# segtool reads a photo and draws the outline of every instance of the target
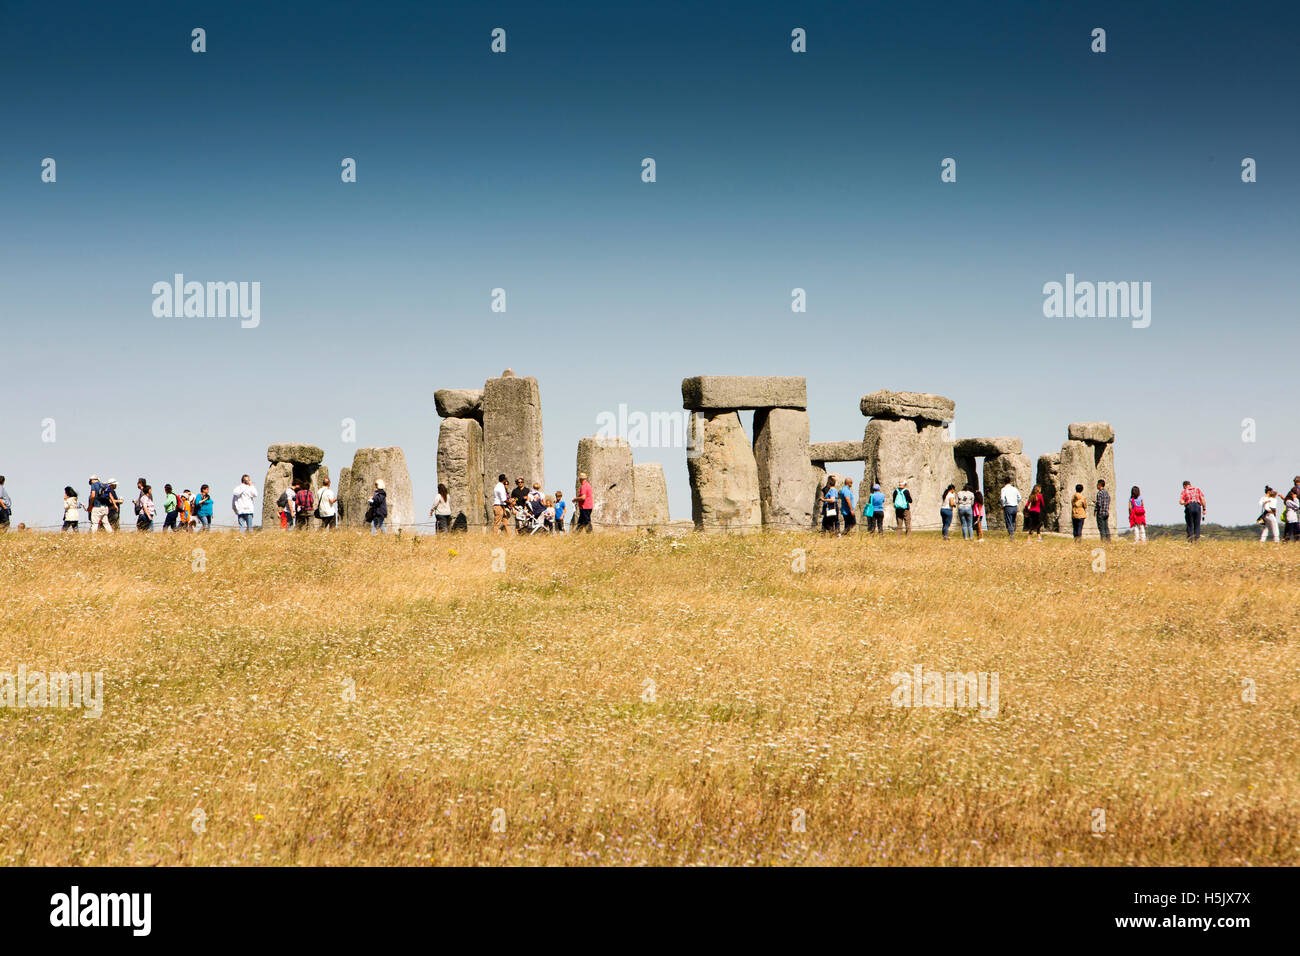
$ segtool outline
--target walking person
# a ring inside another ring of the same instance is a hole
[[[868,526],[868,532],[873,530],[878,534],[883,535],[884,521],[886,506],[886,497],[879,484],[873,484],[870,497],[870,501],[872,512],[872,521]]]
[[[1001,494],[1001,503],[1004,513],[1004,520],[1009,539],[1015,537],[1017,513],[1021,502],[1021,494],[1009,475],[1005,481]]]
[[[1076,484],[1074,493],[1071,502],[1071,513],[1073,538],[1077,541],[1082,538],[1082,534],[1087,512],[1087,499],[1083,492],[1084,486],[1080,484]]]
[[[178,501],[169,482],[164,484],[164,516],[163,531],[171,530],[175,531],[177,526],[178,508]]]
[[[438,483],[437,488],[437,495],[433,506],[430,511],[430,517],[435,518],[435,534],[447,533],[450,529],[451,509],[449,499],[449,491],[445,483]]]
[[[376,479],[374,483],[374,492],[368,500],[365,521],[370,524],[372,534],[384,533],[384,525],[388,512],[386,497],[385,482],[381,479]]]
[[[1199,488],[1192,485],[1190,481],[1185,480],[1182,484],[1182,491],[1180,495],[1179,503],[1184,507],[1187,536],[1189,542],[1194,543],[1199,541],[1201,525],[1207,510],[1204,494]]]
[[[1025,503],[1024,516],[1024,525],[1027,535],[1027,541],[1032,537],[1036,536],[1037,542],[1042,540],[1043,517],[1045,508],[1045,499],[1040,485],[1034,485]]]
[[[139,494],[135,502],[137,518],[136,520],[137,530],[143,532],[152,532],[156,512],[156,508],[152,495],[152,489],[142,477],[138,482]]]
[[[986,519],[985,516],[985,504],[982,491],[977,488],[973,493],[972,518],[977,542],[983,542],[983,532]]]
[[[564,518],[568,503],[564,500],[562,491],[556,490],[554,497],[554,513],[555,521],[554,532],[557,534],[564,533],[565,527],[564,522]]]
[[[1129,504],[1129,522],[1133,535],[1134,543],[1146,543],[1146,516],[1145,509],[1139,486],[1132,486]]]
[[[948,540],[956,503],[956,490],[954,484],[950,484],[942,494],[940,513],[942,528],[942,540]]]
[[[829,475],[822,494],[822,532],[839,534],[839,496],[836,488],[834,475]]]
[[[973,538],[974,513],[973,512],[975,496],[968,485],[955,495],[956,508],[961,527],[962,536],[965,541]]]
[[[118,496],[117,489],[117,479],[110,479],[108,483],[109,489],[109,504],[108,521],[112,531],[117,532],[120,528],[120,511],[123,500]]]
[[[855,511],[856,505],[852,487],[852,478],[845,477],[838,493],[840,506],[842,529],[844,534],[851,533],[857,524]]]
[[[76,532],[78,529],[80,513],[80,502],[76,492],[71,486],[65,486],[63,503],[64,511],[62,530]]]
[[[91,528],[92,533],[101,529],[112,532],[113,528],[108,522],[108,517],[110,490],[108,484],[99,480],[97,476],[93,475],[89,479],[90,492],[86,510],[90,516]]]
[[[316,504],[317,505],[316,514],[320,520],[320,526],[322,530],[337,529],[338,511],[338,499],[328,477],[322,478]]]
[[[1283,540],[1292,541],[1300,541],[1300,493],[1294,486],[1288,493],[1283,503],[1285,522]]]
[[[578,475],[580,483],[577,495],[578,518],[577,525],[579,530],[584,530],[588,533],[592,532],[591,516],[594,506],[594,493],[585,472]]]
[[[895,531],[902,529],[905,536],[910,535],[911,512],[913,500],[909,490],[907,490],[905,480],[900,479],[893,493],[893,505],[895,513]]]
[[[190,533],[193,529],[193,503],[192,494],[189,489],[184,489],[178,500],[178,529]]]
[[[197,530],[210,531],[213,512],[213,502],[208,484],[202,484],[197,498],[195,502],[195,516],[198,523]]]
[[[300,482],[295,497],[294,507],[295,521],[296,530],[307,530],[316,509],[315,497],[308,482]]]
[[[1259,542],[1264,543],[1271,534],[1274,543],[1280,543],[1279,524],[1278,516],[1279,510],[1279,500],[1274,489],[1267,485],[1259,502],[1261,511],[1258,520],[1263,525]]]
[[[0,532],[7,531],[10,525],[10,519],[12,512],[12,501],[5,487],[5,477],[0,474]]]
[[[251,532],[253,528],[253,518],[255,511],[255,504],[258,494],[252,483],[249,475],[243,474],[240,484],[236,486],[232,494],[232,510],[236,516],[240,532]]]
[[[508,529],[507,522],[507,512],[509,500],[509,495],[506,484],[506,474],[500,474],[496,485],[494,489],[492,502],[494,530],[505,533]]]
[[[1107,542],[1111,539],[1109,524],[1111,498],[1104,479],[1098,479],[1094,505],[1094,511],[1101,540]]]

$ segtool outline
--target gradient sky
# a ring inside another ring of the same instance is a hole
[[[681,378],[697,374],[806,375],[814,441],[861,437],[860,395],[881,388],[935,391],[957,400],[957,436],[1019,434],[1032,457],[1058,450],[1072,420],[1113,422],[1120,489],[1142,485],[1152,522],[1181,520],[1176,497],[1184,476],[1205,488],[1211,521],[1251,522],[1265,481],[1280,487],[1300,470],[1295,414],[1297,233],[1300,163],[1295,5],[1147,3],[957,6],[656,3],[642,6],[499,4],[473,11],[321,2],[286,11],[253,4],[0,4],[0,320],[4,357],[0,459],[19,522],[58,524],[63,485],[84,489],[87,475],[215,488],[220,504],[243,471],[263,479],[267,444],[287,440],[321,444],[334,476],[360,445],[403,446],[423,515],[435,490],[436,387],[476,387],[508,366],[541,381],[548,489],[572,489],[576,442],[606,409],[679,410]],[[179,272],[199,281],[261,281],[261,326],[242,330],[237,319],[155,319],[150,286]],[[1042,286],[1070,272],[1082,279],[1152,282],[1152,321],[1044,318]],[[664,461],[674,519],[691,516],[684,449],[637,449],[636,459]],[[340,183],[341,158],[357,159],[358,183]],[[790,313],[791,288],[807,289],[808,313]],[[507,29],[508,53],[490,53],[490,30]],[[507,315],[489,311],[492,288],[507,289]],[[1108,53],[1090,53],[1090,31],[1107,29]],[[792,28],[807,29],[808,53],[790,52]],[[942,158],[957,159],[958,182],[940,183]],[[206,28],[208,53],[189,51],[194,26]],[[1240,182],[1244,156],[1258,161],[1258,183]],[[58,183],[40,182],[45,156],[57,159]],[[357,445],[341,441],[341,419],[356,419]],[[640,182],[645,156],[656,158],[658,182]],[[1242,442],[1242,419],[1256,420],[1257,442]],[[56,420],[56,442],[41,441],[45,418]]]

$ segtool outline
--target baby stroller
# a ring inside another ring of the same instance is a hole
[[[543,518],[545,507],[538,501],[531,501],[525,504],[516,505],[515,518],[517,531],[521,534],[534,534],[545,529]]]

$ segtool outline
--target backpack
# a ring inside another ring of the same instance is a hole
[[[277,507],[281,510],[285,510],[288,508],[289,498],[289,493],[288,489],[284,489],[277,500]]]
[[[296,495],[296,508],[299,513],[311,513],[314,509],[314,499],[310,488],[301,488]]]
[[[895,509],[906,509],[908,506],[905,489],[900,488],[895,491],[893,501]]]

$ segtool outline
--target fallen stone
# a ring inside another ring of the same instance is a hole
[[[508,487],[513,488],[516,477],[523,477],[529,486],[535,481],[543,482],[545,488],[542,420],[538,382],[535,377],[516,377],[512,375],[487,380],[483,394],[484,482],[489,489],[495,485],[498,474],[506,473]]]
[[[324,453],[320,447],[299,443],[276,443],[269,446],[267,454],[268,461],[272,463],[285,462],[294,464],[309,465],[319,464],[323,461]]]
[[[989,457],[1007,454],[1019,454],[1023,452],[1023,439],[1012,437],[979,437],[959,439],[955,443],[954,453],[960,457]]]
[[[367,503],[374,491],[374,480],[384,480],[388,509],[385,530],[391,533],[415,521],[415,511],[411,481],[404,453],[399,446],[361,448],[357,450],[348,473],[348,485],[339,489],[341,511],[340,524],[353,527],[363,527]]]
[[[943,423],[952,421],[955,414],[955,402],[949,398],[929,393],[881,390],[862,397],[860,404],[862,415],[870,417],[913,419]]]
[[[757,466],[749,440],[735,411],[704,412],[696,411],[691,414],[690,434],[693,442],[687,460],[692,494],[692,516],[696,529],[706,531],[752,531],[760,529],[762,520]]]
[[[437,389],[435,393],[435,403],[437,414],[444,418],[460,418],[481,420],[483,414],[482,407],[484,389]]]
[[[690,410],[731,410],[779,407],[805,410],[807,406],[805,377],[751,376],[698,376],[684,379],[682,383],[683,407]]]
[[[654,527],[670,524],[670,517],[665,476],[661,463],[639,463],[634,465],[633,522],[637,527]]]
[[[591,519],[594,528],[617,529],[631,528],[634,524],[633,513],[635,494],[635,479],[631,446],[625,439],[614,437],[585,437],[579,439],[576,458],[576,473],[585,473],[593,490],[594,502]]]
[[[1108,443],[1114,441],[1114,431],[1112,426],[1105,422],[1080,422],[1069,424],[1068,429],[1068,439],[1072,441],[1080,441],[1100,443]]]
[[[471,418],[447,417],[440,424],[437,452],[437,477],[439,482],[447,486],[452,530],[464,530],[471,526],[481,526],[489,523],[487,513],[490,507],[485,498],[483,462],[483,431],[479,422]]]
[[[814,462],[855,462],[864,460],[864,447],[861,441],[812,442],[809,446],[809,459]]]
[[[753,456],[756,463],[759,487],[761,519],[764,527],[779,530],[805,530],[813,517],[808,510],[811,495],[816,491],[816,471],[810,463],[809,418],[806,411],[782,408],[758,409],[754,415],[754,435]]]

